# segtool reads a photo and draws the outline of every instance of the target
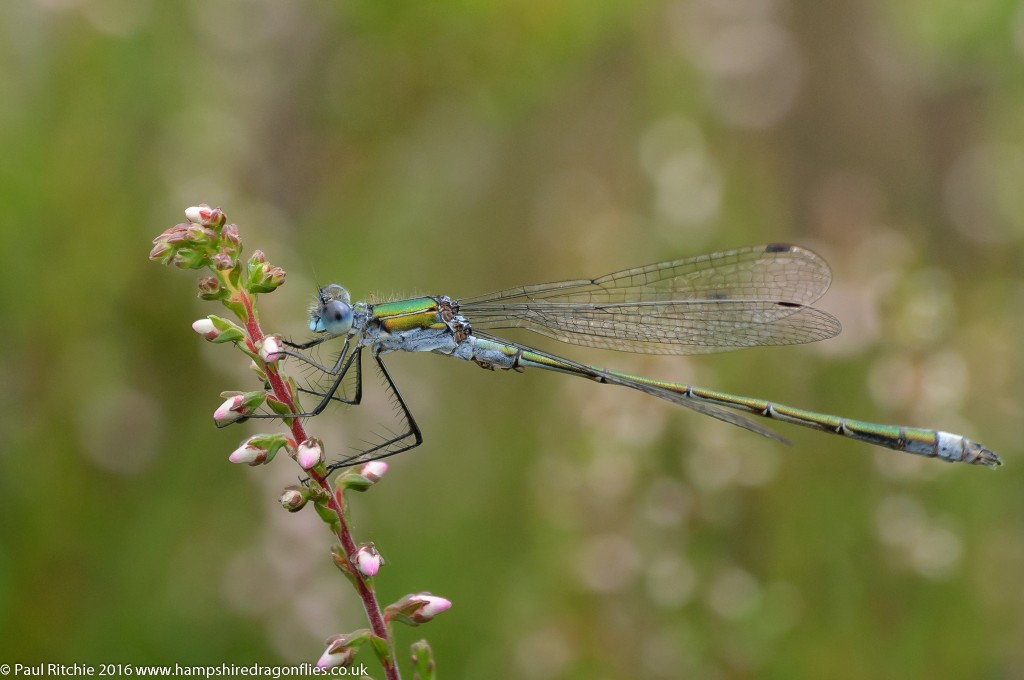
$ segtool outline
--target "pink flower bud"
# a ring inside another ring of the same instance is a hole
[[[237,342],[245,338],[245,333],[243,329],[232,322],[217,316],[211,314],[208,318],[196,320],[192,325],[193,330],[209,341],[217,343]]]
[[[266,285],[269,287],[276,288],[281,286],[284,282],[286,278],[286,272],[281,267],[273,266],[268,269],[266,273]]]
[[[198,282],[199,298],[206,300],[215,300],[226,296],[227,292],[221,288],[220,283],[215,277],[203,277]]]
[[[378,572],[380,567],[383,563],[383,558],[372,543],[368,543],[359,547],[353,559],[354,564],[359,573],[366,577],[374,577]]]
[[[202,205],[190,207],[185,210],[186,217],[190,222],[199,224],[210,227],[218,227],[223,226],[226,220],[226,216],[220,208],[212,208],[206,204],[200,204]]]
[[[192,206],[185,209],[185,215],[188,220],[193,223],[200,223],[204,214],[209,214],[209,206],[205,204],[198,206]]]
[[[280,338],[276,336],[267,336],[260,342],[259,355],[264,362],[273,363],[283,359],[284,355],[281,353],[283,348]]]
[[[296,512],[302,509],[306,504],[310,495],[308,490],[298,486],[288,486],[282,493],[279,499],[282,506],[290,512]]]
[[[230,454],[229,461],[238,464],[248,464],[253,466],[268,463],[274,458],[279,450],[287,446],[289,440],[282,434],[277,433],[273,434],[260,434],[249,437],[241,443],[237,449]],[[238,396],[245,400],[245,395]]]
[[[361,629],[351,633],[332,636],[326,640],[327,647],[317,663],[317,668],[322,669],[337,667],[342,667],[350,665],[360,645],[370,639],[371,633],[368,629]]]
[[[221,236],[222,240],[231,246],[236,248],[241,244],[239,230],[236,224],[226,224],[221,231]]]
[[[267,396],[265,392],[258,391],[244,393],[230,392],[221,393],[227,399],[214,413],[215,422],[221,427],[237,421],[249,415],[266,401]],[[275,438],[275,446],[279,446]]]
[[[218,270],[227,270],[232,269],[235,265],[235,260],[226,248],[222,248],[218,253],[209,258],[214,268]]]
[[[418,611],[417,615],[422,618],[424,622],[428,621],[438,614],[448,610],[452,605],[451,601],[445,598],[431,595],[428,593],[422,593],[417,596],[425,603]]]
[[[299,444],[295,454],[295,459],[304,470],[308,470],[318,465],[323,462],[323,452],[322,443],[316,439],[309,439]]]
[[[244,411],[244,395],[237,394],[228,398],[214,413],[214,419],[218,424],[225,425],[236,421],[247,415]]]
[[[190,224],[186,223],[182,223],[169,228],[153,239],[153,244],[166,243],[173,245],[181,244],[187,241]]]
[[[267,461],[267,452],[265,449],[252,445],[247,441],[229,455],[229,461],[238,464],[259,465]]]
[[[426,592],[405,596],[385,609],[385,619],[389,621],[396,620],[415,626],[430,621],[438,614],[450,608],[453,604],[445,598],[435,596]]]
[[[163,264],[167,264],[173,256],[174,252],[174,248],[166,241],[158,241],[152,249],[149,255],[150,260],[158,261]]]
[[[239,325],[213,314],[193,323],[193,330],[211,342],[219,343],[228,342],[238,342],[246,339],[246,332]]]
[[[351,469],[337,478],[336,484],[339,488],[355,490],[361,492],[365,491],[381,480],[388,468],[388,464],[380,460],[374,460],[366,463],[356,469]]]
[[[364,464],[359,470],[359,474],[365,477],[373,483],[379,482],[388,469],[388,464],[381,460],[375,460]]]
[[[205,318],[195,321],[192,325],[193,330],[208,340],[214,340],[220,333],[220,332],[209,318]]]
[[[332,645],[329,645],[319,659],[316,665],[318,669],[326,669],[338,667],[347,667],[351,664],[358,650],[353,647],[341,647],[336,651],[332,651]]]

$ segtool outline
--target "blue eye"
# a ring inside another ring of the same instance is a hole
[[[311,331],[325,331],[334,335],[346,334],[352,328],[353,318],[353,312],[350,305],[340,300],[332,300],[321,307],[319,318],[314,325],[311,321]]]

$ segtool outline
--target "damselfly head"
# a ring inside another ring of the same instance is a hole
[[[352,328],[353,318],[353,312],[350,302],[350,295],[341,285],[331,284],[320,289],[317,301],[310,311],[310,330],[314,332],[327,333],[334,335],[342,335],[346,333]]]

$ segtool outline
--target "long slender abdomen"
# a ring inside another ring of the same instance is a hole
[[[956,434],[929,429],[871,423],[807,410],[759,399],[740,396],[702,388],[668,383],[657,383],[664,388],[696,400],[742,411],[754,415],[822,431],[896,450],[929,457],[935,457],[948,462],[963,462],[994,467],[1002,464],[998,455],[981,445]]]
[[[949,462],[962,462],[994,468],[1002,464],[998,455],[982,445],[958,435],[941,431],[895,425],[876,424],[797,408],[760,399],[740,396],[693,386],[656,380],[561,360],[555,357],[529,351],[519,351],[516,363],[516,367],[533,367],[581,376],[600,382],[626,386],[663,399],[686,406],[744,427],[744,424],[696,406],[700,404],[742,412],[750,415],[784,422],[896,450],[939,459]],[[763,433],[759,428],[748,428]]]

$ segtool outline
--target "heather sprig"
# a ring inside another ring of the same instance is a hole
[[[238,319],[238,323],[213,314],[192,323],[193,330],[209,342],[233,346],[246,356],[260,384],[260,389],[221,392],[222,403],[213,414],[216,425],[224,426],[246,419],[265,407],[278,416],[290,433],[262,433],[245,438],[229,456],[230,462],[255,466],[271,463],[282,450],[309,476],[306,483],[285,488],[279,499],[283,508],[294,513],[311,504],[340,542],[331,548],[332,560],[358,591],[371,627],[330,637],[317,665],[320,669],[350,665],[361,646],[367,642],[380,661],[388,679],[400,679],[391,628],[393,620],[419,626],[451,606],[451,601],[425,593],[411,594],[382,609],[377,599],[373,583],[385,561],[372,542],[355,543],[347,513],[346,491],[365,491],[381,481],[389,466],[382,461],[371,461],[342,473],[333,485],[327,477],[325,442],[308,434],[298,414],[302,413],[295,381],[280,370],[280,362],[290,354],[281,336],[264,334],[257,311],[257,295],[271,293],[286,282],[285,270],[268,262],[265,253],[256,249],[247,260],[242,260],[243,246],[238,226],[228,223],[224,211],[204,204],[186,209],[187,222],[176,225],[155,237],[149,259],[184,269],[207,269],[211,273],[198,280],[198,298],[220,302]],[[418,641],[411,649],[416,678],[434,677],[434,660],[426,641]]]

